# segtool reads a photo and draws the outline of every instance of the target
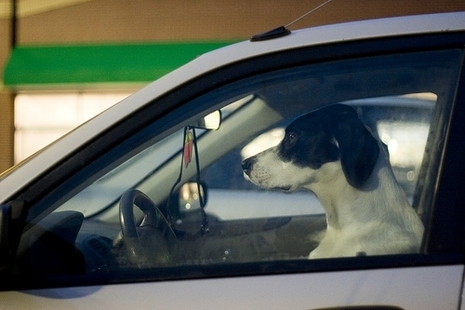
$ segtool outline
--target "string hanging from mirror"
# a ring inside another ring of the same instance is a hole
[[[203,192],[200,187],[201,181],[200,172],[200,168],[198,152],[197,141],[196,137],[195,128],[191,128],[192,134],[192,136],[193,146],[195,154],[196,174],[196,182],[198,191],[200,206],[200,210],[202,218],[201,226],[200,228],[200,232],[202,235],[209,232],[208,219],[208,217],[205,211],[205,200],[203,194]]]
[[[180,169],[179,174],[170,191],[169,200],[167,210],[167,218],[171,227],[173,227],[173,217],[170,210],[171,208],[171,197],[173,197],[173,193],[182,180],[183,170],[187,168],[192,160],[192,156],[195,155],[196,176],[196,180],[199,199],[201,216],[202,218],[199,232],[193,235],[188,235],[184,232],[172,229],[175,233],[177,239],[188,240],[194,239],[209,232],[209,228],[208,217],[204,209],[206,203],[201,186],[200,166],[195,127],[189,126],[184,127],[183,140],[183,144]]]

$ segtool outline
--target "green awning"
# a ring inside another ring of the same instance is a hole
[[[15,47],[11,54],[4,71],[3,84],[8,87],[17,88],[33,88],[78,85],[88,85],[114,83],[146,83],[154,80],[190,61],[201,54],[232,43],[234,41],[216,41],[212,42],[188,42],[168,43],[134,44],[79,45],[23,46]]]

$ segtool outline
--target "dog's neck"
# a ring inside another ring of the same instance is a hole
[[[325,210],[328,226],[331,226],[335,228],[339,228],[345,223],[341,223],[340,214],[341,210],[346,207],[345,205],[355,200],[359,192],[349,184],[343,173],[340,161],[333,162],[327,163],[321,166],[319,170],[320,177],[318,178],[318,182],[311,183],[305,186],[304,187],[310,190],[315,194]]]
[[[374,208],[380,208],[380,201],[388,201],[394,197],[401,197],[398,205],[404,205],[409,203],[402,189],[393,181],[394,177],[384,154],[381,153],[370,177],[362,188],[355,188],[349,184],[342,170],[340,161],[330,162],[322,165],[318,172],[318,182],[308,184],[304,187],[315,193],[326,212],[327,222],[328,227],[336,229],[342,229],[350,225],[356,225],[361,220],[365,221],[367,216],[374,217],[377,213]],[[373,195],[373,188],[377,186],[377,195]]]

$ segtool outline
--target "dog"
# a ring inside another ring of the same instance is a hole
[[[312,191],[325,209],[327,228],[319,244],[309,255],[310,259],[319,258],[346,257],[368,255],[382,255],[408,253],[419,253],[424,229],[422,222],[410,204],[405,193],[396,180],[389,162],[387,149],[364,125],[353,108],[342,104],[334,104],[304,115],[296,119],[286,128],[284,137],[279,144],[242,161],[242,169],[247,178],[257,186],[267,189],[276,189],[289,193],[303,188]]]

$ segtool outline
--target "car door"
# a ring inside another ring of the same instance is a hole
[[[462,70],[464,37],[460,34],[435,34],[366,40],[291,49],[250,58],[207,73],[150,102],[84,145],[65,160],[57,164],[36,182],[15,195],[10,204],[23,204],[28,212],[14,262],[4,270],[0,305],[9,308],[35,307],[98,308],[158,307],[166,309],[193,308],[341,309],[364,306],[377,309],[456,309],[460,303],[463,273],[463,200],[464,164],[462,159],[464,126],[460,123],[464,115],[465,84]],[[308,259],[309,253],[317,247],[326,231],[326,214],[317,196],[310,191],[287,193],[259,188],[244,177],[241,161],[280,142],[285,127],[298,117],[337,103],[351,107],[376,139],[385,144],[395,176],[425,228],[421,249],[417,252]],[[211,127],[204,120],[213,114],[221,116],[221,124]]]

